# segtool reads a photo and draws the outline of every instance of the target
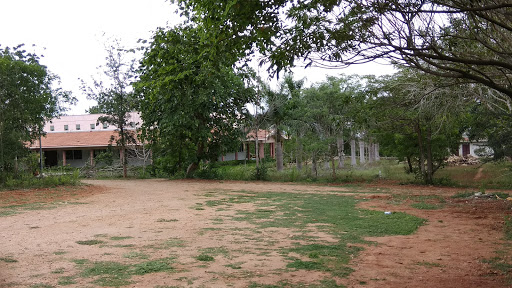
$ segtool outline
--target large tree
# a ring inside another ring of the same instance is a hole
[[[467,101],[473,101],[465,86],[445,86],[442,80],[438,77],[427,75],[421,72],[405,69],[392,76],[387,76],[382,79],[379,96],[373,102],[373,116],[377,120],[375,129],[381,143],[391,154],[407,161],[410,172],[414,172],[427,184],[432,184],[435,172],[442,167],[445,159],[458,148],[461,137],[463,124],[461,120],[464,115]],[[457,97],[463,95],[467,97]]]
[[[14,170],[15,159],[27,152],[25,143],[31,141],[42,134],[42,127],[46,121],[58,115],[64,110],[62,104],[73,100],[70,93],[55,87],[58,77],[50,72],[46,66],[40,64],[38,55],[27,52],[22,45],[12,48],[7,47],[0,51],[0,181],[5,181],[6,172]]]
[[[111,141],[116,143],[120,150],[120,158],[123,169],[123,177],[127,178],[127,145],[136,143],[136,134],[131,124],[130,113],[136,109],[136,99],[133,92],[132,83],[135,79],[135,68],[136,60],[131,56],[132,54],[118,43],[118,41],[114,41],[106,47],[107,56],[106,63],[103,68],[103,72],[106,77],[106,83],[100,80],[93,79],[93,84],[88,87],[84,81],[82,83],[82,89],[89,99],[97,101],[97,105],[90,108],[89,113],[98,112],[104,115],[98,117],[96,125],[103,123],[107,123],[116,127],[117,137],[112,136]]]
[[[207,160],[215,161],[220,154],[238,148],[242,137],[242,126],[246,113],[245,105],[253,99],[254,91],[248,84],[249,73],[242,67],[236,67],[238,57],[236,52],[219,42],[206,41],[201,36],[201,29],[190,26],[179,26],[169,30],[157,30],[144,54],[140,69],[140,79],[136,85],[141,99],[140,111],[144,122],[144,132],[146,136],[159,143],[159,148],[155,152],[172,162],[176,169],[187,166],[187,176],[191,176],[199,166],[200,161]],[[205,53],[207,46],[213,53]]]
[[[264,56],[273,72],[300,64],[342,67],[356,63],[362,63],[383,58],[461,83],[479,83],[501,92],[512,98],[512,24],[512,3],[508,0],[469,1],[457,0],[310,0],[306,1],[284,0],[261,1],[257,0],[236,0],[224,1],[202,0],[178,0],[186,16],[193,21],[202,25],[208,37],[230,43],[246,50],[248,55],[257,50]]]

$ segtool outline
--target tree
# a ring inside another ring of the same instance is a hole
[[[325,159],[331,163],[332,174],[335,179],[336,173],[335,157],[338,156],[339,160],[338,167],[342,168],[344,159],[344,148],[345,140],[355,136],[358,129],[364,121],[366,113],[361,113],[365,107],[362,80],[360,76],[347,76],[343,75],[339,77],[329,77],[324,81],[304,90],[304,97],[308,108],[306,114],[309,121],[318,138],[325,146],[321,149],[317,149],[318,152],[322,151],[325,155]]]
[[[427,184],[433,184],[434,173],[443,165],[445,159],[458,148],[462,132],[462,124],[460,120],[464,113],[467,102],[472,101],[471,97],[457,97],[453,95],[464,94],[468,95],[465,85],[457,86],[444,86],[442,79],[409,69],[404,69],[395,75],[385,77],[380,88],[381,94],[373,101],[374,115],[377,120],[376,130],[379,136],[379,140],[386,149],[391,153],[408,162],[409,172],[414,172]]]
[[[479,101],[475,103],[469,108],[467,128],[470,139],[475,140],[485,139],[488,147],[492,148],[492,156],[494,160],[499,160],[508,157],[512,157],[512,100],[501,93],[488,89],[482,89],[482,87],[475,87],[478,93],[492,94],[485,97],[481,97],[487,101]],[[486,154],[490,151],[480,151],[484,154],[481,156],[491,156]]]
[[[59,78],[48,70],[46,66],[39,64],[40,57],[23,49],[23,44],[13,48],[7,47],[0,51],[0,181],[5,181],[6,172],[11,172],[15,170],[15,161],[28,151],[25,146],[26,143],[34,140],[42,134],[42,127],[47,120],[57,116],[64,111],[63,103],[73,103],[74,101],[69,92],[54,87]]]
[[[245,67],[236,67],[237,54],[221,43],[204,42],[201,36],[201,29],[190,26],[179,26],[169,30],[158,29],[144,53],[140,69],[140,79],[135,86],[141,98],[140,112],[144,121],[143,132],[146,137],[158,143],[159,147],[152,152],[160,155],[172,163],[169,171],[177,172],[187,165],[186,173],[189,178],[197,168],[202,160],[215,161],[221,153],[238,148],[243,135],[241,127],[247,114],[245,107],[254,97],[254,89],[248,85],[251,74]],[[206,47],[214,49],[215,53],[204,53]]]
[[[183,12],[190,20],[202,24],[206,37],[232,43],[250,55],[256,50],[263,55],[271,70],[275,72],[300,64],[339,67],[385,58],[391,61],[460,83],[479,83],[496,90],[512,99],[512,57],[512,21],[510,17],[512,5],[509,0],[472,1],[454,0],[352,0],[334,1],[328,0],[306,1],[274,0],[270,1],[244,0],[218,1],[206,0],[179,0]]]
[[[116,127],[117,137],[111,136],[111,142],[115,142],[120,149],[120,158],[123,169],[123,177],[127,178],[127,145],[136,143],[136,136],[134,130],[130,129],[130,112],[134,111],[136,107],[136,97],[131,86],[135,78],[135,66],[136,60],[133,58],[126,60],[129,51],[125,50],[116,40],[106,48],[107,53],[106,62],[103,73],[109,81],[108,83],[94,79],[92,87],[87,85],[82,80],[82,89],[89,99],[95,100],[98,104],[90,109],[90,111],[103,113],[104,115],[98,117],[96,125],[100,123],[107,123]]]

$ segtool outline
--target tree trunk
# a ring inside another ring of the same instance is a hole
[[[276,147],[275,145],[276,153],[276,165],[277,171],[282,171],[283,169],[283,154],[282,143],[280,142],[276,142]]]
[[[421,129],[420,125],[419,120],[418,120],[415,126],[415,130],[416,130],[419,148],[419,167],[422,179],[426,179],[425,162],[423,142]]]
[[[122,164],[123,172],[123,178],[127,178],[127,167],[126,154],[126,150],[124,146],[121,147],[121,151],[120,153],[121,159],[120,159]]]
[[[333,156],[331,154],[331,159],[332,175],[332,179],[335,180],[336,178],[336,169],[335,160]]]
[[[414,170],[413,169],[411,158],[412,157],[408,156],[406,158],[410,174],[411,172],[412,174]]]
[[[200,141],[197,145],[196,158],[198,160],[196,160],[190,164],[187,168],[186,175],[187,178],[191,178],[194,172],[199,168],[199,164],[203,155],[202,155],[204,151],[204,144],[201,142]]]
[[[296,155],[296,166],[297,170],[301,171],[302,169],[302,158],[303,148],[302,143],[298,136],[297,140]]]
[[[426,184],[433,184],[433,173],[434,175],[433,160],[432,150],[431,139],[431,129],[430,125],[427,129],[426,133],[427,133],[426,137],[427,143],[426,142],[427,164],[427,168],[425,180]]]
[[[313,152],[312,159],[312,171],[314,174],[316,178],[318,176],[317,159],[316,154],[317,153]]]
[[[379,147],[379,143],[375,143],[375,159],[376,161],[380,161]]]
[[[343,138],[342,136],[337,139],[338,159],[339,158],[338,168],[340,169],[344,168],[344,143]]]
[[[351,142],[351,166],[354,167],[357,165],[356,156],[356,143],[355,139],[352,139]]]

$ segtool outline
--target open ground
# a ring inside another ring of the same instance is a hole
[[[495,199],[453,198],[455,194],[469,191],[452,188],[353,184],[330,186],[256,182],[177,180],[97,180],[83,181],[88,185],[28,191],[0,191],[0,287],[193,287],[510,287],[511,283],[506,274],[510,269],[511,241],[505,238],[504,227],[512,212],[510,201]],[[335,209],[322,211],[323,207],[333,203]]]

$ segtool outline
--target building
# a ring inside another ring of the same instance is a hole
[[[55,118],[45,124],[43,130],[46,134],[41,139],[41,145],[44,155],[44,167],[62,166],[81,167],[87,164],[94,165],[94,157],[108,148],[112,138],[117,136],[116,127],[105,123],[99,123],[97,120],[102,114],[89,114],[85,115],[62,116],[59,118]],[[133,112],[129,114],[130,125],[127,128],[135,131],[140,126],[141,120],[139,113]],[[38,152],[40,145],[39,140],[33,142],[29,148]],[[115,142],[111,145],[115,146]]]
[[[460,156],[464,157],[468,156],[479,157],[483,155],[489,155],[489,156],[493,154],[493,150],[489,147],[487,145],[487,141],[483,140],[480,140],[470,141],[469,137],[465,134],[464,133],[458,149],[456,156]]]

